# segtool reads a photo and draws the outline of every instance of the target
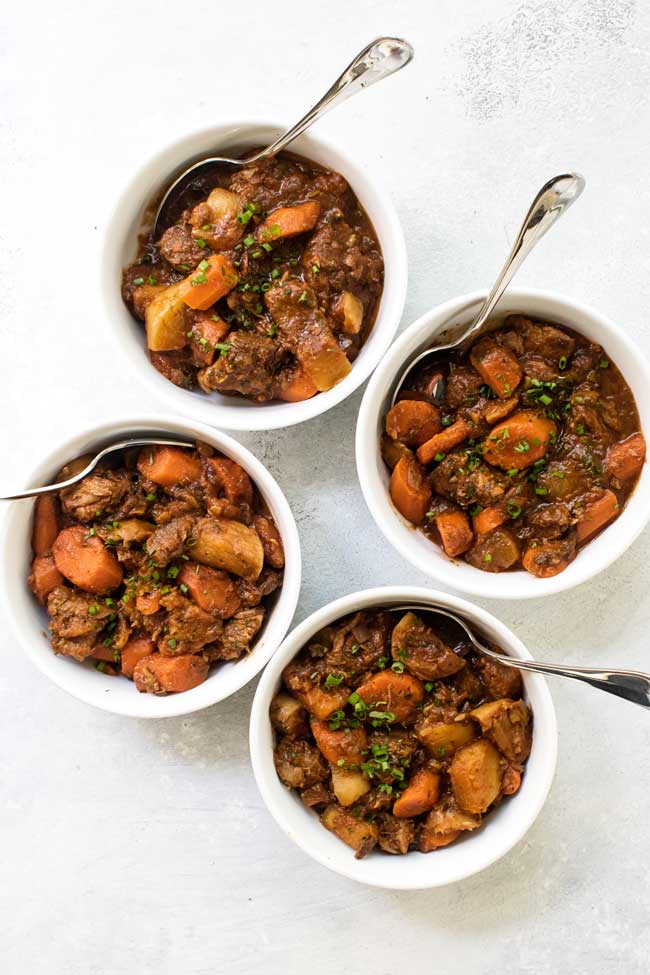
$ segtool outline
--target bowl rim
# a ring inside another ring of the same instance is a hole
[[[11,597],[11,591],[27,590],[27,580],[13,567],[18,560],[11,556],[15,550],[12,535],[30,531],[33,498],[10,503],[4,517],[0,533],[0,561],[4,568],[5,580],[0,598],[15,638],[25,654],[43,674],[60,688],[86,704],[126,717],[156,719],[186,715],[209,707],[231,696],[256,677],[276,651],[290,627],[298,601],[301,585],[301,550],[299,533],[288,501],[274,477],[252,452],[222,431],[186,418],[165,414],[132,413],[84,426],[48,451],[26,476],[26,483],[36,485],[62,465],[60,458],[77,456],[83,444],[91,445],[139,431],[184,434],[205,441],[243,466],[271,508],[283,541],[286,559],[283,581],[277,600],[269,612],[259,648],[255,646],[245,662],[256,661],[237,676],[235,661],[229,678],[220,681],[218,676],[223,666],[198,687],[186,692],[159,697],[138,692],[134,685],[127,689],[132,693],[111,701],[112,695],[87,694],[75,668],[65,666],[69,659],[53,653],[46,633],[44,642],[37,641],[26,630],[22,611]],[[28,612],[45,612],[32,596]],[[27,513],[26,529],[18,523],[21,510]],[[32,555],[29,549],[25,552],[27,565],[31,565]]]
[[[544,677],[533,672],[522,672],[526,694],[532,691],[535,701],[533,709],[535,726],[546,729],[537,733],[544,738],[535,780],[535,795],[528,799],[527,813],[521,816],[518,828],[471,869],[448,869],[443,879],[433,876],[426,880],[409,878],[409,859],[412,855],[425,856],[416,851],[390,861],[404,864],[404,876],[383,878],[381,867],[372,872],[380,876],[364,876],[363,861],[355,860],[351,850],[341,844],[341,850],[350,856],[332,859],[320,845],[309,842],[300,828],[285,814],[277,797],[289,791],[279,780],[267,742],[273,740],[268,711],[271,701],[280,684],[282,670],[316,631],[337,619],[359,609],[387,605],[392,601],[419,601],[438,604],[459,612],[476,625],[487,628],[510,654],[521,659],[533,659],[520,639],[503,623],[489,612],[455,595],[418,586],[382,586],[357,591],[335,599],[312,613],[289,633],[261,676],[251,708],[249,742],[252,768],[256,783],[267,809],[284,834],[303,851],[323,866],[345,877],[370,886],[386,889],[418,890],[444,886],[464,879],[484,870],[506,854],[521,840],[541,811],[553,782],[557,763],[558,741],[557,721],[552,697]],[[300,818],[315,814],[301,806]],[[324,837],[332,836],[322,826]]]
[[[389,347],[400,325],[407,294],[408,270],[406,243],[395,205],[382,181],[374,173],[374,165],[358,162],[336,143],[308,131],[297,138],[288,149],[310,158],[310,148],[333,157],[338,161],[332,167],[343,174],[359,198],[363,198],[365,189],[376,198],[387,226],[382,237],[375,227],[386,265],[390,259],[390,275],[386,275],[375,323],[348,376],[330,390],[298,403],[255,404],[219,403],[212,397],[193,390],[182,390],[160,375],[147,359],[144,346],[136,356],[126,340],[127,326],[137,324],[122,301],[119,284],[115,277],[116,265],[123,266],[120,256],[126,245],[135,218],[152,195],[151,184],[160,183],[155,173],[163,164],[169,172],[169,155],[192,159],[191,145],[204,142],[214,136],[214,152],[227,143],[226,131],[241,130],[242,141],[248,141],[247,130],[284,130],[285,126],[271,118],[225,116],[218,125],[180,131],[133,171],[121,189],[107,219],[99,265],[100,287],[109,331],[123,358],[147,389],[165,401],[172,410],[200,422],[236,431],[255,431],[285,428],[320,415],[335,407],[354,392],[370,375]],[[144,193],[144,183],[150,184]]]
[[[581,552],[591,551],[591,558],[581,560],[579,572],[577,558],[566,571],[547,579],[539,579],[525,572],[489,574],[438,553],[435,558],[429,558],[411,543],[404,531],[405,525],[414,536],[418,533],[395,509],[389,499],[387,490],[376,475],[377,430],[386,390],[410,353],[409,347],[417,345],[429,330],[432,337],[465,308],[470,309],[485,298],[488,290],[480,290],[453,297],[427,311],[401,333],[381,362],[367,385],[358,414],[355,441],[356,464],[360,486],[367,506],[377,526],[396,551],[413,566],[432,579],[468,596],[495,599],[517,599],[540,598],[568,590],[587,581],[606,569],[628,549],[650,520],[650,492],[644,492],[639,481],[620,516],[610,527],[617,525],[619,530],[613,533],[607,528]],[[589,321],[603,336],[603,344],[618,365],[621,349],[634,360],[646,386],[650,389],[650,365],[631,337],[610,319],[589,305],[550,290],[529,288],[509,288],[502,301],[515,302],[518,310],[525,314],[527,301],[545,303],[549,317],[575,314]],[[595,560],[592,545],[606,534],[608,541],[607,549]],[[460,565],[473,569],[471,576],[459,579],[455,569]],[[639,408],[638,383],[633,391]],[[512,585],[514,575],[518,578],[516,590]],[[617,349],[606,348],[613,343],[617,343]],[[622,532],[622,522],[629,527]],[[532,317],[542,317],[536,311]],[[629,385],[629,374],[624,376]]]

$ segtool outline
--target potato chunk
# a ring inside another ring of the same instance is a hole
[[[487,739],[480,739],[461,748],[455,755],[449,770],[454,795],[460,808],[471,813],[484,813],[498,796],[501,790],[502,769],[499,753]]]
[[[191,547],[191,554],[195,561],[215,568],[224,569],[249,581],[255,581],[260,575],[264,560],[264,550],[258,534],[253,528],[233,520],[220,518],[205,518],[198,522],[195,531],[195,539]]]
[[[333,791],[339,803],[345,807],[353,805],[359,798],[370,790],[370,782],[366,774],[360,771],[332,766],[331,773]]]
[[[191,312],[178,291],[182,281],[166,288],[157,294],[148,305],[145,312],[145,320],[147,347],[154,352],[160,352],[181,349],[187,344],[187,333],[191,327]]]
[[[483,704],[471,712],[471,717],[478,721],[484,733],[497,747],[508,760],[515,763],[523,763],[529,756],[532,744],[531,719],[530,711],[524,701],[518,700],[501,699]]]
[[[424,724],[416,729],[416,735],[431,756],[437,758],[448,757],[455,753],[458,749],[472,741],[476,736],[475,728],[470,721],[464,720],[446,723]]]
[[[280,692],[274,698],[270,707],[270,717],[273,727],[285,735],[301,737],[307,734],[309,729],[306,712],[300,702],[290,695]]]
[[[475,829],[481,824],[481,817],[477,815],[472,815],[458,808],[453,798],[447,795],[430,811],[420,831],[419,842],[419,850],[424,853],[446,846],[458,838],[461,832]]]
[[[355,851],[355,857],[359,859],[365,856],[377,843],[379,832],[378,827],[373,823],[358,819],[350,812],[338,805],[332,803],[324,811],[321,817],[321,821],[324,826]]]
[[[344,291],[335,302],[333,308],[334,315],[342,324],[342,329],[346,334],[355,335],[360,332],[363,320],[364,310],[363,304],[361,300],[350,292]]]

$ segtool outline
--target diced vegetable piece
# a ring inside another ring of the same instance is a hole
[[[445,796],[429,813],[420,831],[419,850],[424,853],[448,845],[458,837],[461,832],[475,829],[481,824],[481,817],[459,809],[451,796]]]
[[[169,657],[156,653],[139,660],[135,667],[133,677],[138,691],[162,695],[187,691],[203,683],[208,676],[209,662],[201,655],[188,654]]]
[[[510,762],[523,763],[529,756],[532,744],[531,721],[530,711],[523,700],[504,699],[483,704],[469,713],[479,723],[483,732]]]
[[[522,557],[522,565],[530,573],[540,578],[548,578],[556,575],[563,571],[568,566],[575,556],[575,544],[571,545],[563,540],[534,540],[527,548]]]
[[[620,506],[616,495],[608,489],[601,497],[586,505],[581,517],[576,526],[577,542],[581,543],[592,537],[620,513]]]
[[[335,711],[343,709],[346,705],[349,694],[349,689],[338,687],[326,689],[315,684],[312,688],[304,690],[293,690],[296,696],[310,713],[319,720],[327,720]]]
[[[194,561],[216,568],[223,569],[250,581],[254,581],[259,577],[264,561],[264,551],[260,538],[254,528],[233,520],[220,518],[205,518],[198,522],[195,532],[195,540],[191,547],[191,553]]]
[[[370,782],[366,774],[357,770],[342,768],[335,765],[331,768],[332,788],[337,799],[341,806],[347,807],[352,805],[363,795],[369,791],[371,787]]]
[[[478,341],[471,350],[470,358],[472,365],[499,398],[503,399],[510,397],[519,384],[523,375],[523,371],[518,361],[512,352],[505,347],[497,344],[493,339],[487,337]]]
[[[430,681],[449,676],[460,671],[466,666],[463,658],[453,652],[441,638],[417,616],[412,612],[407,612],[394,627],[391,638],[391,655],[394,660],[404,665],[408,671],[421,680]]]
[[[508,517],[507,513],[501,506],[491,506],[484,509],[478,513],[472,516],[472,524],[474,532],[479,535],[489,532],[498,527],[506,521]]]
[[[215,222],[227,216],[236,217],[242,207],[241,200],[238,195],[221,187],[217,187],[211,191],[206,201],[205,201],[210,210],[213,222]]]
[[[138,470],[143,477],[165,487],[191,483],[199,480],[201,476],[201,463],[199,458],[186,452],[180,448],[169,446],[148,447],[141,451],[137,464]]]
[[[203,261],[182,281],[177,285],[178,295],[186,305],[193,309],[206,310],[217,301],[231,291],[238,284],[239,277],[232,263],[224,254],[214,254]]]
[[[133,310],[137,317],[144,321],[146,316],[146,310],[155,298],[167,290],[168,285],[158,285],[144,284],[135,288],[132,294],[132,302]]]
[[[327,391],[332,388],[348,375],[352,367],[346,356],[331,334],[321,336],[321,341],[315,341],[312,346],[297,353],[300,357],[301,364],[319,392]]]
[[[231,459],[223,457],[210,457],[209,463],[217,483],[228,500],[236,504],[245,503],[252,506],[253,500],[253,486],[250,477],[240,465]]]
[[[505,795],[511,795],[516,793],[520,788],[522,776],[522,772],[518,769],[512,766],[508,766],[504,773],[502,783],[502,793]]]
[[[59,585],[63,584],[63,576],[56,567],[53,556],[50,552],[44,555],[37,555],[32,564],[32,572],[28,580],[28,584],[41,603],[45,603],[47,596]]]
[[[518,412],[494,427],[484,441],[483,458],[491,464],[507,469],[522,469],[540,460],[545,454],[551,441],[557,435],[557,427],[554,421],[531,410],[524,410]]]
[[[435,758],[449,757],[461,747],[476,738],[476,731],[474,725],[466,720],[446,723],[423,724],[416,729],[416,735],[430,755]]]
[[[52,495],[42,495],[36,499],[34,507],[32,538],[32,547],[35,555],[43,555],[50,551],[59,531],[57,499]]]
[[[467,552],[465,557],[467,562],[476,568],[490,572],[500,572],[511,568],[518,562],[520,555],[519,541],[509,530],[499,527],[485,534],[480,535],[473,547]]]
[[[291,370],[292,371],[282,378],[278,394],[278,398],[287,402],[299,402],[311,398],[319,391],[302,366],[298,365],[298,367]]]
[[[136,609],[143,615],[147,616],[155,614],[160,609],[161,601],[160,590],[155,590],[150,593],[139,593],[136,597]]]
[[[131,637],[121,651],[121,673],[132,680],[135,668],[140,661],[154,652],[154,645],[148,636],[143,635]]]
[[[488,424],[493,425],[508,416],[518,406],[519,402],[518,396],[514,396],[504,400],[489,400],[486,404],[483,413],[484,418]]]
[[[379,831],[377,825],[355,817],[352,813],[338,805],[332,803],[324,811],[321,817],[321,821],[324,826],[355,851],[355,855],[357,859],[364,857],[377,843]]]
[[[432,809],[440,797],[441,791],[441,776],[429,769],[423,768],[416,772],[410,779],[407,787],[393,805],[393,815],[397,817],[410,817],[419,815]]]
[[[166,288],[154,296],[147,306],[145,313],[145,320],[147,347],[154,352],[167,351],[184,348],[187,343],[187,333],[191,325],[191,318],[187,306],[183,300],[181,289],[182,281]]]
[[[207,612],[214,613],[225,619],[233,616],[240,608],[241,602],[235,583],[226,572],[188,561],[184,563],[178,578],[179,585],[186,586],[190,597],[199,607]]]
[[[206,312],[197,312],[190,333],[194,360],[197,365],[206,366],[211,365],[215,358],[217,344],[222,343],[230,330],[230,325],[212,313]]]
[[[498,796],[501,790],[501,767],[499,753],[488,740],[482,738],[465,746],[455,753],[449,772],[454,795],[461,809],[471,813],[484,813]]]
[[[356,296],[348,291],[344,291],[333,304],[333,314],[342,324],[344,333],[351,335],[355,335],[359,333],[363,322],[364,308],[362,301]]]
[[[312,719],[311,727],[314,738],[319,749],[325,758],[335,766],[341,760],[348,766],[361,764],[364,759],[364,753],[368,746],[367,736],[363,727],[347,729],[332,730],[326,721]]]
[[[472,545],[474,537],[467,515],[462,511],[455,511],[451,510],[439,513],[434,520],[440,536],[445,552],[451,559],[467,551]]]
[[[257,237],[262,242],[272,242],[301,234],[313,229],[318,219],[321,207],[317,201],[310,201],[289,207],[281,207],[271,212],[258,228]]]
[[[95,594],[106,594],[121,584],[123,576],[123,569],[114,554],[106,547],[97,535],[89,536],[83,526],[73,526],[61,530],[52,547],[56,567],[63,576],[79,588]]]
[[[123,545],[139,544],[147,540],[156,527],[153,523],[134,518],[120,521],[117,527],[111,527],[108,537],[111,539],[118,539]]]
[[[392,438],[410,447],[420,446],[440,431],[442,427],[441,422],[440,410],[434,405],[422,400],[412,400],[404,399],[395,404],[387,414],[385,424],[387,434]]]
[[[300,737],[306,735],[309,729],[306,710],[297,699],[286,693],[280,692],[273,699],[269,711],[271,722],[274,728],[285,735]]]
[[[405,456],[398,461],[392,472],[390,482],[390,496],[395,507],[406,519],[414,524],[421,524],[424,520],[431,501],[432,489],[426,478],[422,468],[414,457]]]
[[[646,449],[645,439],[641,433],[634,433],[621,442],[614,444],[608,449],[605,464],[607,473],[611,478],[615,478],[619,481],[625,481],[636,477],[640,472],[645,459]]]
[[[116,651],[109,646],[104,646],[103,644],[99,644],[94,647],[90,656],[94,660],[101,660],[113,664],[117,662],[116,657]]]
[[[265,560],[274,568],[283,568],[285,561],[284,551],[281,536],[273,520],[263,515],[256,515],[253,519],[253,524],[261,540],[264,551]]]
[[[465,440],[470,435],[472,427],[464,418],[458,418],[456,421],[433,436],[418,448],[417,453],[418,460],[425,465],[433,462],[438,456],[446,454]]]
[[[374,711],[389,716],[385,719],[390,723],[410,724],[416,718],[418,711],[417,705],[424,701],[424,689],[422,683],[414,677],[405,673],[400,674],[387,670],[374,674],[355,691],[367,706],[370,712]]]

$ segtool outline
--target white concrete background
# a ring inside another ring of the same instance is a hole
[[[518,280],[589,301],[622,324],[650,353],[650,111],[650,8],[641,0],[443,0],[432,3],[370,1],[209,3],[38,1],[7,8],[1,23],[0,329],[3,486],[19,485],[44,448],[90,420],[160,406],[122,374],[109,338],[98,290],[98,255],[109,210],[132,169],[174,136],[229,114],[265,114],[293,121],[365,42],[379,33],[400,33],[415,43],[416,59],[403,73],[353,100],[323,122],[320,130],[374,168],[389,186],[403,219],[410,259],[410,288],[402,326],[447,297],[490,284],[533,192],[549,175],[571,166],[587,174],[587,194],[529,261]],[[558,971],[647,973],[650,949],[648,797],[650,726],[644,712],[576,685],[553,683],[561,733],[559,771],[549,801],[527,838],[506,859],[469,881],[444,890],[410,894],[364,889],[313,864],[278,831],[258,797],[248,761],[247,722],[254,686],[200,715],[157,723],[129,721],[91,710],[52,686],[32,666],[2,628],[0,687],[0,967],[5,975],[208,975],[440,972],[539,975]],[[276,474],[296,512],[304,550],[304,584],[298,619],[342,593],[369,585],[425,581],[387,547],[365,509],[355,475],[352,438],[360,393],[324,417],[285,432],[240,436]],[[647,533],[604,576],[565,595],[539,601],[490,605],[541,657],[648,668],[648,539]]]

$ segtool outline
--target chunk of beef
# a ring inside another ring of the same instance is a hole
[[[379,831],[378,844],[381,849],[390,854],[406,854],[415,840],[415,824],[413,820],[408,818],[398,818],[388,813],[382,813],[378,820]]]
[[[432,487],[436,493],[453,500],[464,508],[479,503],[483,506],[493,505],[503,498],[510,484],[506,475],[477,460],[476,456],[465,450],[456,450],[446,456],[433,472],[431,478]]]
[[[529,756],[532,744],[531,713],[523,700],[502,699],[497,701],[485,703],[473,711],[471,715],[480,725],[483,732],[510,762],[523,763]]]
[[[204,250],[197,243],[192,234],[192,227],[187,223],[181,223],[168,228],[163,234],[158,244],[158,250],[165,260],[177,270],[188,273],[195,268],[197,264],[205,258]]]
[[[518,329],[523,339],[524,349],[527,354],[540,356],[556,364],[562,357],[569,358],[575,349],[575,341],[569,334],[557,327],[546,324],[537,323],[523,316],[512,316],[505,320],[505,327],[512,325]]]
[[[90,522],[104,515],[113,514],[129,490],[130,484],[128,475],[124,472],[96,471],[71,487],[61,490],[60,495],[61,503],[64,513],[83,523]]]
[[[183,389],[193,389],[196,383],[191,353],[186,349],[164,352],[149,352],[149,357],[152,364],[157,371],[174,384]]]
[[[526,523],[535,537],[544,538],[560,538],[571,524],[571,514],[569,508],[560,502],[556,502],[538,506],[528,513],[526,517]]]
[[[355,614],[348,621],[336,628],[333,636],[331,648],[327,654],[327,661],[330,666],[349,675],[358,674],[372,668],[382,656],[387,655],[387,647],[392,621],[388,615],[362,611]]]
[[[62,585],[56,587],[47,597],[47,609],[50,619],[51,643],[55,653],[70,656],[81,662],[91,655],[99,633],[104,627],[113,610],[106,605],[104,600],[86,593]]]
[[[266,304],[278,328],[279,341],[301,361],[308,355],[318,355],[324,347],[337,348],[333,335],[326,318],[318,306],[313,288],[297,277],[283,279],[277,283],[265,295]]]
[[[267,337],[240,331],[230,332],[228,340],[229,349],[216,360],[214,364],[200,371],[198,375],[199,383],[204,391],[237,392],[245,396],[262,400],[274,398],[275,374],[277,366],[277,347],[273,340]]]
[[[244,608],[250,608],[259,605],[262,599],[278,589],[282,582],[283,573],[265,567],[256,582],[251,582],[238,577],[235,581],[239,597]]]
[[[278,775],[283,783],[288,787],[303,789],[326,780],[328,773],[326,764],[319,750],[307,741],[284,737],[279,742],[274,751],[274,761]]]
[[[321,293],[351,291],[354,295],[361,285],[362,291],[359,296],[363,298],[365,289],[370,293],[376,292],[381,285],[383,273],[383,259],[375,241],[353,228],[337,213],[332,213],[318,225],[308,242],[301,261],[304,268],[311,269],[318,266],[319,272],[313,276],[314,287]]]
[[[151,534],[146,543],[146,551],[159,567],[164,567],[175,558],[182,554],[187,540],[196,524],[196,519],[190,515],[184,515],[174,519],[168,523],[160,526]]]
[[[469,366],[459,366],[452,369],[447,378],[445,388],[445,401],[450,408],[454,409],[474,403],[479,396],[479,390],[483,381],[476,371]]]
[[[194,653],[218,639],[222,632],[222,624],[220,619],[204,611],[191,601],[182,595],[179,590],[173,590],[161,598],[161,605],[167,614],[163,631],[158,634],[157,645],[161,654],[165,656],[174,656]]]
[[[523,685],[520,672],[514,668],[508,667],[496,661],[479,656],[474,663],[474,668],[478,673],[490,699],[495,700],[502,698],[519,699],[523,691]]]
[[[225,213],[215,220],[211,207],[205,201],[192,208],[189,221],[192,227],[192,237],[197,241],[203,241],[213,250],[218,252],[234,248],[240,241],[244,233],[244,227],[232,213]]]
[[[253,608],[238,611],[224,626],[223,633],[218,642],[218,647],[214,648],[211,659],[230,660],[238,659],[251,651],[250,643],[259,631],[265,618],[265,610]]]
[[[309,808],[316,808],[326,805],[332,801],[333,797],[326,784],[321,781],[301,791],[300,796],[303,803]]]
[[[238,194],[246,204],[255,204],[259,211],[269,211],[281,205],[287,206],[293,203],[299,202],[309,197],[311,179],[298,160],[276,156],[241,169],[234,173],[230,181],[230,190]]]

